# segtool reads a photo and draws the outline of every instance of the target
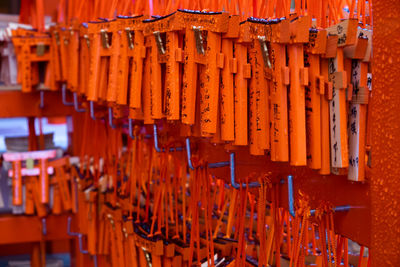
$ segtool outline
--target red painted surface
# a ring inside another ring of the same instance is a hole
[[[371,188],[371,234],[372,266],[400,266],[400,229],[399,225],[400,219],[400,149],[400,104],[400,84],[398,80],[400,76],[400,52],[399,48],[400,40],[399,32],[400,26],[399,2],[394,0],[373,1],[374,28],[373,33],[373,64],[372,68],[373,78],[373,95],[371,103],[371,117],[369,121],[371,126],[372,171]]]
[[[45,117],[50,116],[62,116],[71,115],[73,111],[73,107],[69,107],[62,104],[61,92],[57,92],[47,91],[44,94],[44,107],[40,110],[40,93],[37,91],[29,93],[23,93],[20,91],[0,91],[0,118],[23,117],[37,117],[41,116]],[[73,97],[69,96],[68,100],[71,101]]]
[[[364,183],[357,183],[348,181],[346,175],[333,175],[323,176],[307,167],[293,167],[286,163],[281,163],[271,162],[268,156],[250,156],[248,150],[244,148],[236,151],[236,173],[237,183],[241,178],[244,183],[246,176],[252,173],[256,173],[251,180],[255,180],[263,174],[271,172],[272,178],[277,180],[284,179],[290,174],[294,177],[294,183],[295,201],[299,198],[298,194],[299,190],[310,197],[310,202],[311,208],[316,208],[322,203],[326,201],[336,206],[341,205],[351,205],[352,209],[348,212],[338,213],[335,214],[335,226],[338,233],[368,247],[370,246],[370,233],[371,225],[370,208],[369,179]],[[229,155],[222,146],[215,146],[202,144],[200,154],[206,156],[208,162],[215,162],[229,160]],[[280,202],[284,208],[288,206],[287,186],[285,182],[280,188]],[[224,178],[229,183],[229,167],[218,169],[210,169],[211,173]],[[253,193],[257,193],[256,189]]]
[[[13,244],[31,242],[38,242],[42,240],[66,240],[72,238],[67,235],[67,215],[50,215],[46,217],[47,233],[46,235],[42,235],[42,225],[41,218],[34,216],[24,216],[4,215],[0,217],[0,245],[7,244]]]

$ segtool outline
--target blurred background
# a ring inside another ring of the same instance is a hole
[[[68,147],[67,122],[67,117],[38,118],[16,117],[6,119],[4,113],[0,118],[0,220],[11,213],[18,214],[18,210],[13,209],[11,204],[10,181],[7,174],[7,170],[11,167],[1,160],[1,153],[8,151],[28,151],[28,138],[30,130],[34,129],[36,136],[39,136],[41,131],[44,136],[45,149],[57,149],[59,154],[63,154]],[[0,99],[3,93],[20,90],[20,86],[16,82],[16,75],[13,76],[13,69],[17,68],[12,63],[13,58],[9,57],[9,51],[13,51],[9,41],[6,36],[6,30],[11,23],[17,23],[19,20],[19,12],[21,4],[24,0],[0,0]],[[7,266],[13,266],[17,267],[30,266],[30,260],[33,243],[15,243],[17,244],[0,245],[0,267]],[[64,252],[69,250],[61,240],[46,244],[46,266],[70,266],[70,255]],[[51,21],[56,9],[55,1],[47,0],[45,3],[46,22]],[[33,107],[27,106],[23,108],[29,109]]]
[[[3,0],[1,1],[0,2],[0,13],[7,14],[18,14],[19,12],[20,5],[21,1],[19,0]]]

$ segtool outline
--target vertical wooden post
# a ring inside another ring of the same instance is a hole
[[[398,251],[400,244],[400,232],[397,227],[400,217],[400,203],[399,199],[400,191],[400,169],[399,165],[400,159],[400,107],[399,103],[400,95],[400,84],[398,80],[400,76],[400,51],[398,47],[400,37],[397,33],[400,26],[399,2],[395,0],[373,1],[373,52],[372,77],[373,81],[372,88],[371,110],[368,121],[372,124],[368,126],[371,132],[371,155],[372,165],[371,188],[371,249],[372,259],[371,266],[400,266],[400,255]]]
[[[36,242],[34,244],[33,242],[31,257],[30,263],[32,267],[41,267],[41,258],[40,247],[40,243]]]
[[[37,150],[38,146],[37,141],[35,127],[35,117],[28,117],[28,121],[29,137],[28,136],[29,144],[29,151],[32,151]]]

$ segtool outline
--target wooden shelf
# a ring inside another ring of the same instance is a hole
[[[0,91],[21,91],[21,85],[19,84],[15,84],[17,85],[0,85]],[[37,86],[36,90],[41,90],[50,91],[50,89],[46,87],[42,84],[41,84]]]
[[[33,242],[39,242],[43,240],[47,241],[54,240],[62,240],[71,239],[72,237],[67,234],[67,225],[68,215],[50,215],[46,217],[46,235],[43,235],[42,230],[42,223],[41,218],[35,216],[15,215],[9,214],[0,216],[0,245]]]
[[[36,91],[28,93],[24,93],[17,89],[17,86],[0,86],[0,118],[25,117],[56,117],[72,115],[73,111],[73,107],[63,105],[61,97],[61,92],[46,90],[44,94],[44,107],[40,109],[40,92]],[[67,99],[73,99],[70,94]]]

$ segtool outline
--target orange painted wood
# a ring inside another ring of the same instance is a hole
[[[180,41],[178,32],[172,32],[166,32],[166,54],[168,59],[166,63],[165,78],[165,89],[166,93],[165,106],[165,113],[168,120],[180,120],[180,105],[181,85],[180,81],[181,71],[180,64],[179,62],[182,57],[182,50],[178,47],[180,47]]]
[[[325,175],[330,174],[331,170],[330,165],[331,167],[330,160],[330,142],[329,135],[330,137],[329,118],[329,102],[328,97],[325,92],[325,94],[321,95],[321,109],[320,113],[321,119],[321,168],[319,172],[320,174]],[[325,89],[328,87],[331,87],[331,83],[328,82],[329,78],[328,69],[329,59],[321,59],[321,74],[326,82],[324,85]]]
[[[248,144],[248,81],[244,76],[245,66],[248,64],[247,59],[247,52],[248,48],[246,44],[237,43],[235,46],[235,57],[237,60],[238,67],[238,71],[235,76],[235,86],[234,90],[235,94],[235,137],[234,144],[243,146]]]
[[[192,125],[195,123],[196,98],[197,78],[197,65],[194,60],[195,52],[196,48],[195,37],[195,32],[191,29],[187,28],[185,31],[185,37],[184,60],[183,87],[182,90],[182,112],[181,110],[182,123]]]
[[[272,66],[275,77],[271,82],[271,121],[272,125],[271,130],[271,159],[274,161],[288,161],[289,159],[288,129],[287,94],[287,87],[285,81],[284,75],[286,75],[286,60],[285,45],[277,43],[271,43],[271,50]]]
[[[319,55],[308,53],[308,60],[310,71],[310,85],[306,87],[306,110],[307,152],[307,164],[310,168],[315,169],[321,169],[321,100],[320,87],[324,85],[321,84],[320,73],[320,60]]]
[[[142,79],[144,82],[144,64],[143,59],[146,55],[146,49],[144,45],[144,37],[142,31],[136,30],[134,37],[133,60],[133,66],[131,76],[130,93],[130,97],[129,106],[132,108],[140,108],[142,104]]]
[[[207,34],[207,46],[205,54],[206,58],[206,62],[204,72],[204,81],[201,82],[200,87],[200,92],[201,96],[200,103],[201,129],[202,134],[215,134],[217,131],[217,120],[219,105],[220,69],[217,64],[217,57],[219,56],[221,49],[221,34],[210,31]]]
[[[235,136],[234,133],[234,101],[233,68],[232,64],[233,58],[233,40],[229,39],[222,39],[222,50],[224,54],[224,66],[221,72],[221,83],[220,88],[221,100],[220,104],[221,124],[221,139],[225,141],[233,141]]]

